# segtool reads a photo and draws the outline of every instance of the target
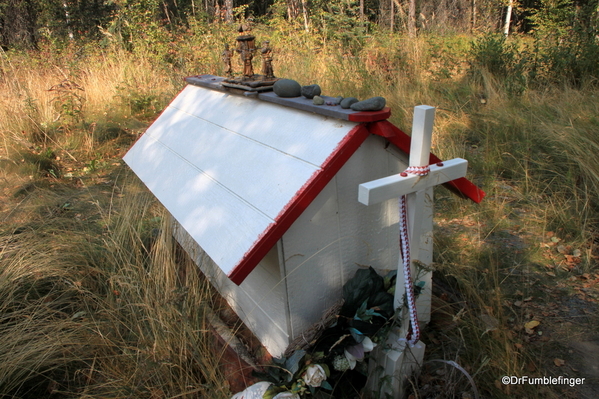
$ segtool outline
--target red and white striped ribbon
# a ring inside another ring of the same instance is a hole
[[[406,195],[400,196],[400,216],[399,220],[400,232],[400,245],[402,256],[405,290],[410,318],[411,332],[407,336],[408,344],[413,347],[420,339],[420,332],[411,272],[410,244],[409,239],[408,221],[407,212],[407,202]],[[401,175],[406,177],[408,173],[420,176],[426,176],[430,171],[430,166],[409,166]]]

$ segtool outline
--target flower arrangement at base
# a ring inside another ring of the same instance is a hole
[[[384,277],[377,274],[372,267],[360,269],[343,287],[343,300],[324,314],[322,320],[302,334],[302,339],[292,342],[285,353],[285,358],[273,359],[274,364],[267,368],[268,372],[257,376],[268,382],[268,386],[261,385],[261,395],[256,399],[303,399],[308,398],[321,399],[335,399],[355,398],[358,392],[365,384],[368,372],[366,360],[375,347],[385,341],[395,321],[395,312],[393,307],[396,272],[391,272]],[[242,399],[253,399],[253,396],[247,395]]]

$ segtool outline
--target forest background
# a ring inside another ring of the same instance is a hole
[[[427,104],[437,108],[433,150],[443,159],[462,157],[469,160],[469,178],[488,192],[481,205],[468,203],[439,188],[436,193],[434,313],[425,335],[427,364],[410,389],[413,397],[472,397],[472,386],[462,372],[438,360],[454,361],[471,375],[482,396],[496,398],[594,398],[599,396],[599,310],[599,166],[595,158],[599,151],[599,4],[597,0],[401,0],[299,0],[252,2],[204,0],[0,0],[0,398],[226,398],[232,395],[219,362],[222,352],[215,349],[207,320],[214,310],[227,320],[227,313],[186,257],[172,243],[166,212],[121,161],[122,156],[184,85],[183,76],[225,73],[220,57],[225,42],[234,47],[238,24],[252,17],[257,40],[270,40],[274,53],[275,75],[321,85],[324,95],[367,97],[383,95],[392,110],[391,122],[408,131],[414,105]],[[577,386],[504,385],[500,382],[503,375],[585,377],[587,383]]]

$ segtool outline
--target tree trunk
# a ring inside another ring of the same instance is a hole
[[[476,1],[477,0],[471,0],[471,19],[470,32],[473,33],[475,32],[476,28],[477,7]]]
[[[172,25],[171,17],[170,16],[171,12],[170,11],[168,5],[166,1],[163,1],[163,5],[164,13],[165,17],[168,22],[169,25]]]
[[[293,21],[294,20],[298,17],[299,13],[299,11],[298,0],[287,0],[287,17],[289,21]]]
[[[74,40],[74,36],[73,31],[71,27],[71,20],[70,15],[68,10],[68,6],[66,0],[63,0],[63,7],[66,23],[69,40]]]
[[[416,0],[409,0],[408,21],[408,33],[409,37],[415,37],[416,35]]]
[[[234,22],[233,21],[233,0],[226,0],[224,1],[225,11],[225,22],[230,23]]]
[[[401,13],[401,6],[399,3],[400,0],[379,0],[379,12],[377,22],[380,27],[393,31],[395,27],[395,22],[398,12]]]
[[[360,0],[359,5],[359,13],[360,23],[363,28],[364,22],[364,0]]]
[[[512,10],[513,6],[513,0],[509,0],[509,2],[506,13],[505,21],[503,29],[503,32],[506,37],[509,35],[509,31],[510,27]]]
[[[301,0],[302,10],[303,17],[304,21],[304,27],[306,32],[309,32],[309,28],[308,13],[307,1],[305,0]]]
[[[208,16],[212,17],[216,20],[218,20],[219,16],[217,14],[217,2],[213,0],[204,0],[204,10]]]
[[[390,26],[390,31],[393,32],[394,30],[395,12],[394,8],[394,4],[393,0],[391,0],[390,5],[390,23],[389,28]]]
[[[4,13],[4,20],[2,25],[0,25],[0,34],[2,38],[2,42],[7,46],[21,46],[29,48],[36,45],[35,30],[36,19],[34,11],[34,7],[30,0],[8,0],[6,6]]]

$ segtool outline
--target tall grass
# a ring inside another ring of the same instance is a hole
[[[0,241],[0,339],[10,344],[0,346],[0,394],[22,397],[65,396],[114,398],[121,397],[226,397],[229,393],[217,366],[220,354],[214,352],[202,309],[212,303],[208,289],[195,273],[178,273],[181,267],[194,267],[174,249],[166,216],[139,182],[128,177],[119,159],[135,139],[184,84],[181,77],[203,73],[223,74],[219,55],[225,40],[232,45],[235,33],[222,26],[191,26],[186,37],[151,48],[138,47],[126,52],[113,43],[101,50],[86,47],[42,48],[42,53],[0,53],[0,183],[2,190]],[[257,25],[255,32],[259,40],[269,38],[275,51],[275,75],[321,85],[326,96],[385,97],[393,112],[391,121],[409,131],[413,106],[425,103],[437,107],[433,149],[442,158],[464,157],[470,161],[469,177],[489,194],[480,206],[468,203],[437,190],[435,261],[439,279],[453,296],[442,308],[451,321],[449,328],[430,331],[427,356],[457,361],[473,375],[481,392],[490,397],[552,397],[550,390],[502,387],[496,383],[502,375],[521,375],[529,362],[541,363],[540,354],[522,348],[517,326],[526,319],[504,305],[517,291],[532,292],[524,280],[540,256],[537,249],[548,231],[558,232],[563,240],[584,249],[582,263],[562,277],[595,271],[599,183],[599,170],[590,153],[599,146],[596,88],[545,85],[514,92],[498,74],[469,60],[470,37],[406,37],[376,33],[359,48],[349,48],[299,31]]]
[[[22,397],[44,397],[54,393],[68,396],[113,398],[126,397],[227,397],[227,386],[219,372],[218,364],[219,354],[213,351],[212,336],[205,321],[203,308],[210,305],[210,292],[195,273],[188,273],[183,280],[178,272],[183,267],[192,267],[181,260],[176,264],[176,255],[167,220],[148,193],[140,189],[140,183],[133,180],[124,185],[125,196],[106,233],[102,234],[59,217],[29,226],[23,230],[2,233],[3,248],[0,272],[1,309],[0,338],[5,343],[0,350],[0,393]]]

